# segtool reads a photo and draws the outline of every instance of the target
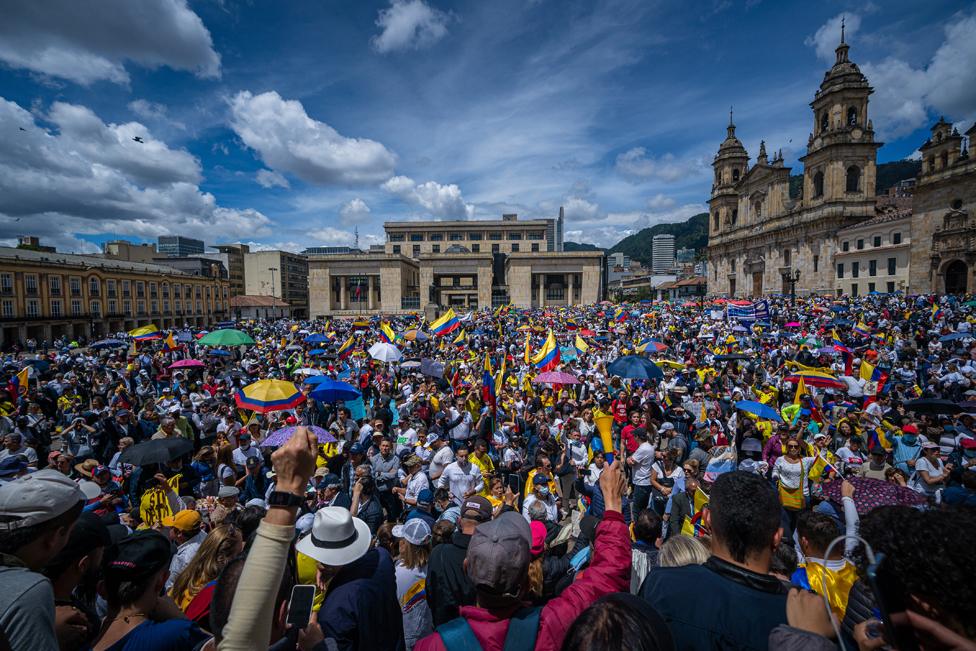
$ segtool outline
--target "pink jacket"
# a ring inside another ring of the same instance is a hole
[[[577,579],[558,596],[547,603],[540,614],[539,628],[535,647],[536,651],[558,651],[568,630],[575,619],[598,598],[609,593],[629,591],[632,554],[629,534],[621,512],[607,511],[597,528],[593,557],[589,566],[578,575]],[[510,617],[516,609],[504,611],[491,611],[474,606],[461,607],[460,613],[467,620],[484,651],[502,651]],[[445,651],[445,646],[436,632],[418,641],[414,651]]]

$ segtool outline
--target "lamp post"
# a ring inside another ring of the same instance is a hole
[[[275,274],[279,269],[276,267],[269,267],[267,270],[271,272],[272,278],[272,295],[273,299],[272,306],[272,321],[274,321],[276,316],[276,291]]]
[[[800,276],[800,269],[795,269],[791,271],[789,270],[782,271],[782,275],[784,282],[789,284],[790,286],[791,307],[795,307],[795,299],[796,295],[795,288]]]

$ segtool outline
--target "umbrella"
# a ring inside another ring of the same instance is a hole
[[[752,358],[748,355],[739,353],[731,354],[716,355],[714,358],[715,361],[726,361],[747,360]]]
[[[125,346],[128,344],[120,339],[108,338],[92,343],[89,347],[93,349],[102,349]]]
[[[971,338],[972,334],[968,332],[953,332],[943,336],[938,340],[941,342],[946,342],[958,340],[966,338]]]
[[[319,382],[316,387],[309,395],[314,399],[326,403],[333,403],[344,401],[355,400],[361,396],[361,392],[352,385],[345,382],[333,380]]]
[[[810,371],[806,371],[787,376],[784,381],[796,384],[802,379],[807,386],[811,386],[829,389],[848,390],[848,385],[844,382],[826,373]]]
[[[573,375],[569,373],[554,371],[541,373],[532,380],[533,383],[548,384],[579,384],[578,379]]]
[[[319,349],[314,349],[308,353],[311,356],[315,356],[324,354],[328,352],[326,349],[317,348]]]
[[[853,321],[846,319],[836,318],[830,322],[829,325],[843,327],[850,326],[854,325]]]
[[[618,358],[611,363],[607,368],[608,372],[612,375],[624,378],[635,379],[664,379],[663,371],[655,364],[651,361],[643,357],[636,355],[627,355]]]
[[[962,407],[952,401],[937,399],[915,399],[904,403],[905,410],[914,412],[916,415],[921,413],[942,414],[956,414],[962,412]]]
[[[425,333],[417,329],[411,329],[403,333],[403,339],[410,341],[417,341],[421,342],[428,341],[430,337]]]
[[[685,364],[674,360],[663,359],[661,360],[655,360],[655,364],[663,368],[670,368],[678,370],[685,368]]]
[[[368,353],[373,359],[384,362],[394,362],[399,361],[402,357],[402,352],[395,346],[391,344],[383,342],[377,342],[369,348]]]
[[[293,382],[269,379],[256,382],[240,389],[235,395],[235,402],[239,408],[246,409],[260,413],[291,409],[307,399]]]
[[[585,328],[584,328],[579,331],[580,336],[590,337],[595,336],[597,333],[593,330]]]
[[[170,369],[177,368],[206,367],[205,363],[199,360],[193,359],[183,359],[175,362],[169,366]]]
[[[741,325],[737,325],[732,328],[733,333],[734,332],[748,332],[749,330]]]
[[[312,376],[316,376],[321,374],[320,370],[312,368],[301,368],[292,372],[295,374]]]
[[[216,349],[208,352],[208,355],[213,356],[228,357],[232,355],[229,351]]]
[[[735,408],[755,415],[759,417],[779,422],[782,422],[782,418],[778,411],[770,406],[756,401],[743,400],[735,402]]]
[[[267,437],[260,445],[260,447],[278,447],[285,444],[294,434],[299,426],[288,426],[271,432]],[[338,442],[336,438],[326,430],[317,426],[306,426],[316,435],[319,444],[332,443]]]
[[[907,487],[903,487],[896,484],[876,479],[857,477],[853,477],[846,479],[856,487],[853,498],[859,516],[863,516],[875,508],[887,505],[895,505],[916,506],[928,503],[926,496]],[[834,480],[823,484],[822,488],[824,497],[837,506],[842,504],[841,487],[843,481]]]
[[[189,453],[193,452],[193,441],[180,437],[155,439],[133,445],[123,451],[118,461],[136,466],[143,466],[166,463]]]
[[[253,345],[256,343],[249,335],[242,331],[234,329],[222,329],[209,333],[199,340],[200,345],[213,346],[226,346]]]
[[[785,323],[785,327],[801,327],[801,323],[794,321],[789,322]]]
[[[412,359],[414,360],[409,360],[401,362],[400,367],[403,369],[419,369],[422,365],[421,360]]]
[[[312,385],[316,385],[333,381],[330,377],[323,375],[314,375],[306,377],[303,381],[303,384]]]
[[[286,352],[287,351],[295,351],[302,350],[302,346],[297,344],[292,344],[285,347]]]
[[[304,341],[307,343],[322,343],[327,342],[330,340],[328,336],[320,333],[316,333],[305,337]]]
[[[437,378],[443,378],[444,372],[444,364],[441,362],[433,360],[429,358],[422,358],[421,363],[420,372],[424,375]]]

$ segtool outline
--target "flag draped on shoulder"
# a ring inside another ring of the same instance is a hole
[[[560,359],[560,351],[553,333],[550,329],[546,340],[539,352],[532,358],[532,364],[539,370],[543,372],[553,370],[558,366]]]
[[[449,308],[443,315],[430,324],[430,330],[435,336],[442,337],[452,332],[461,326],[453,308]]]

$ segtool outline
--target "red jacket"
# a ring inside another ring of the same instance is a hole
[[[587,569],[579,574],[577,579],[559,595],[546,604],[541,613],[535,647],[536,651],[558,651],[568,630],[575,619],[598,598],[609,593],[629,591],[632,555],[628,529],[620,512],[606,511],[603,519],[597,528],[593,557]],[[509,618],[517,608],[501,611],[492,611],[474,606],[464,606],[459,611],[467,620],[484,651],[502,651],[509,623]],[[435,632],[419,641],[414,647],[415,651],[444,651],[445,647],[439,634]]]

